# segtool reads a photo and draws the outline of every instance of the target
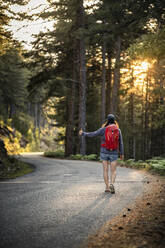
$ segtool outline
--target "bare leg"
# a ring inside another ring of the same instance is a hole
[[[111,167],[110,165],[111,172],[110,183],[113,184],[114,184],[116,176],[116,173],[117,161],[113,161],[112,163],[111,161]]]
[[[108,161],[103,161],[103,174],[104,180],[106,187],[106,189],[109,189],[109,179],[108,172],[109,170]]]

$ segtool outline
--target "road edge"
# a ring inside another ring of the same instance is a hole
[[[158,234],[162,233],[162,231],[158,230],[159,226],[161,227],[159,219],[159,203],[161,207],[165,204],[165,177],[160,176],[156,175],[151,175],[148,173],[148,179],[144,185],[144,190],[141,195],[136,198],[135,201],[122,210],[121,213],[116,216],[110,221],[109,221],[97,231],[92,235],[87,238],[86,245],[81,247],[90,248],[106,248],[104,247],[113,248],[135,248],[142,247],[149,248],[147,247],[158,248],[163,248],[165,243],[161,247],[161,244],[158,245],[161,241],[162,243],[160,235],[155,238],[156,245],[154,247],[151,240],[152,236],[152,227],[155,231],[155,227]],[[165,228],[165,216],[162,221]],[[161,201],[159,202],[159,198]]]

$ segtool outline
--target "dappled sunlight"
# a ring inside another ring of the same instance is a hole
[[[152,72],[152,68],[155,62],[155,60],[150,61],[146,60],[143,61],[139,60],[132,60],[125,68],[121,69],[122,78],[123,86],[124,88],[124,84],[127,85],[127,81],[129,84],[131,81],[132,88],[130,89],[131,93],[133,90],[135,94],[136,91],[146,92],[146,86],[149,79],[149,77],[151,81],[151,77],[150,76]]]
[[[143,87],[145,82],[146,82],[147,78],[148,70],[150,66],[150,65],[147,61],[143,61],[141,62],[139,61],[135,63],[132,67],[132,75],[133,73],[132,77],[135,78],[134,82],[134,86],[137,87]]]

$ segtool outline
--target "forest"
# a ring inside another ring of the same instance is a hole
[[[63,149],[67,157],[74,154],[99,154],[100,138],[91,138],[79,137],[78,133],[81,128],[85,131],[94,131],[101,127],[106,120],[108,114],[113,113],[116,117],[123,136],[125,153],[125,157],[137,160],[145,160],[157,156],[163,156],[165,152],[165,14],[165,2],[160,0],[120,0],[116,1],[108,0],[95,0],[91,1],[75,0],[46,0],[47,4],[43,10],[34,14],[27,11],[23,12],[14,12],[13,5],[19,7],[23,5],[27,5],[29,1],[23,0],[0,0],[0,129],[0,138],[4,140],[5,146],[10,154],[14,154],[23,151],[39,151]],[[38,18],[45,23],[51,21],[53,24],[51,28],[41,30],[39,34],[35,35],[30,49],[25,48],[24,43],[16,39],[9,27],[11,20],[17,20],[22,23],[26,20],[36,21]],[[11,134],[5,135],[5,127]]]

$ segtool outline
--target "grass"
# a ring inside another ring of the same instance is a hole
[[[5,165],[2,170],[1,168],[0,175],[0,179],[2,180],[9,179],[13,179],[24,175],[30,173],[34,171],[34,167],[33,166],[16,159],[17,158],[11,157],[10,156],[9,160],[5,159],[7,160],[3,161],[3,165],[4,163]]]

